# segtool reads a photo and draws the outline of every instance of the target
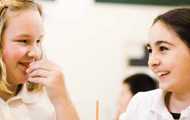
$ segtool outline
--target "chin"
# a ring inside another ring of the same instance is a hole
[[[17,83],[20,84],[24,84],[28,81],[27,80],[26,78],[22,78],[18,80]]]
[[[159,83],[159,88],[166,91],[170,91],[170,85],[169,85],[165,83]]]

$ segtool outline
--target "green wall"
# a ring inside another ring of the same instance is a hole
[[[157,5],[190,5],[190,0],[95,0],[98,2],[107,2],[116,3],[120,3],[135,4],[142,4]]]

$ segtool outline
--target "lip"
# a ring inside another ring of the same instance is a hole
[[[170,73],[170,71],[154,71],[154,72],[156,75],[160,80],[164,80]]]
[[[28,69],[30,65],[31,62],[19,62],[19,65],[22,66],[22,67],[25,72],[27,68]]]

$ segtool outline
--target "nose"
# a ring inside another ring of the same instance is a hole
[[[160,57],[152,54],[150,54],[148,60],[148,64],[149,68],[153,69],[158,66],[159,66],[161,62],[159,58]]]
[[[29,49],[27,54],[28,56],[29,57],[35,60],[36,62],[36,60],[40,60],[42,55],[42,52],[41,47],[35,46],[31,46],[33,47],[29,47],[31,48]]]

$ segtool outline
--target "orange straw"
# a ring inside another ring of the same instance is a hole
[[[96,100],[96,120],[99,120],[99,102],[100,101]]]

